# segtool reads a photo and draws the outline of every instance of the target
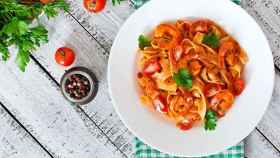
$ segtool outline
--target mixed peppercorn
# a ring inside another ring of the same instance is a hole
[[[88,79],[84,76],[80,74],[73,74],[66,80],[65,89],[66,93],[68,93],[71,98],[78,100],[80,100],[84,98],[89,95],[90,89],[90,83]]]

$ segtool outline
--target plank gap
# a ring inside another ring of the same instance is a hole
[[[267,137],[262,131],[257,128],[255,129],[267,140],[278,153],[280,153],[280,149],[277,148],[275,144],[270,141],[271,140],[267,138]]]
[[[8,116],[11,116],[14,120],[20,127],[24,129],[24,131],[26,131],[29,136],[45,151],[51,158],[55,158],[54,157],[40,142],[35,138],[36,137],[32,135],[31,132],[29,132],[25,126],[14,116],[2,102],[0,102],[1,107],[10,115]]]

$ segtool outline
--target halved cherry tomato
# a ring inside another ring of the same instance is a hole
[[[176,126],[180,129],[184,131],[191,129],[193,127],[194,121],[191,119],[186,119],[178,123],[177,124]]]
[[[223,86],[219,84],[209,83],[211,84],[207,84],[204,89],[204,95],[207,97],[211,97],[215,95],[220,92],[223,88]]]
[[[158,59],[153,58],[149,60],[144,64],[143,73],[145,75],[150,75],[154,74],[154,73],[159,71],[161,70],[161,66],[158,60]]]
[[[234,95],[237,96],[241,94],[245,88],[245,81],[244,80],[239,78],[240,79],[236,79],[234,82],[234,87],[233,85],[234,89]]]
[[[191,32],[194,34],[197,32],[207,33],[209,30],[209,22],[206,20],[198,20],[194,22],[193,22],[191,26]]]
[[[101,11],[105,8],[106,0],[84,0],[83,2],[85,9],[89,11],[89,12],[93,12],[96,13]]]
[[[75,54],[72,49],[66,47],[62,47],[58,49],[55,54],[55,59],[57,63],[64,66],[68,66],[72,64],[74,62],[75,58]]]
[[[153,101],[154,106],[156,110],[157,111],[161,113],[166,114],[168,112],[168,108],[166,100],[164,97],[165,96],[160,95],[156,97]]]

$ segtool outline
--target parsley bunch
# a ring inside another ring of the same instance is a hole
[[[45,27],[39,24],[36,25],[32,24],[33,20],[38,18],[41,13],[45,13],[48,18],[54,17],[58,14],[58,10],[62,9],[66,11],[69,10],[69,5],[63,0],[56,0],[47,4],[43,4],[39,2],[35,2],[30,4],[23,4],[16,0],[0,0],[0,55],[4,61],[8,60],[10,56],[9,47],[14,45],[18,50],[16,58],[16,62],[21,71],[25,71],[25,69],[30,60],[30,56],[31,52],[36,50],[36,48],[40,46],[41,43],[46,43],[48,40],[48,32]]]

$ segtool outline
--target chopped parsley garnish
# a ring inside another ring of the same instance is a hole
[[[149,38],[143,35],[140,35],[138,39],[139,47],[142,51],[145,47],[147,47],[151,46],[151,42]]]
[[[215,33],[211,32],[207,34],[206,34],[203,39],[202,42],[203,43],[213,48],[217,48],[219,47],[220,41],[218,37]]]
[[[210,109],[208,109],[206,113],[205,118],[204,126],[205,130],[215,130],[217,123],[217,116],[216,112]]]
[[[192,89],[192,84],[193,84],[192,80],[192,76],[191,75],[187,69],[180,69],[177,74],[176,72],[173,77],[173,78],[177,85],[182,87],[190,89],[191,87]]]

